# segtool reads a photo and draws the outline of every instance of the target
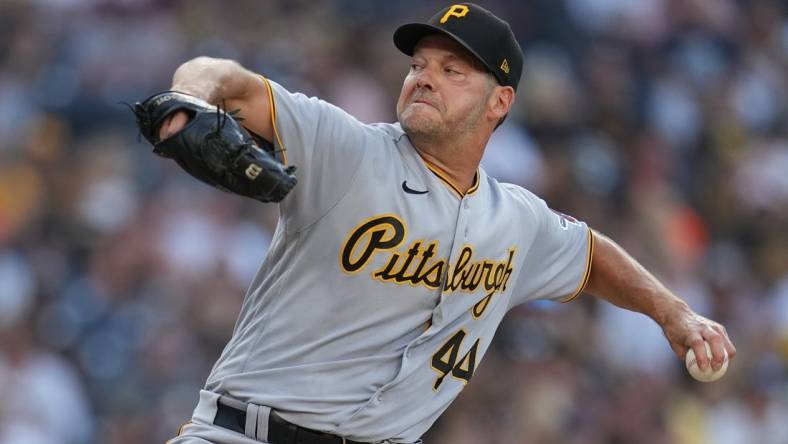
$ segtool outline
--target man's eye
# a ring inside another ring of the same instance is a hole
[[[452,74],[460,74],[460,72],[456,69],[452,67],[447,67],[443,70],[447,73]]]
[[[410,66],[410,68],[412,71],[420,69],[420,65],[415,63],[411,63]]]

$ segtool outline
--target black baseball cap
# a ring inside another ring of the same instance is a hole
[[[470,3],[459,3],[442,9],[425,23],[411,23],[400,26],[395,32],[393,37],[396,47],[407,55],[412,56],[416,45],[421,38],[429,34],[439,33],[451,37],[477,57],[496,78],[501,85],[513,87],[516,91],[520,79],[523,63],[522,51],[508,23],[480,6]]]

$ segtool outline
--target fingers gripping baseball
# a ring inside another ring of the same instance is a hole
[[[690,349],[694,351],[699,368],[704,371],[710,366],[715,370],[721,368],[725,359],[733,359],[736,353],[736,349],[723,326],[716,322],[699,315],[692,311],[674,319],[665,326],[663,330],[675,353],[683,360]],[[705,343],[710,345],[712,356],[711,362],[707,357]]]

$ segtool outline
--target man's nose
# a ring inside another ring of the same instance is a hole
[[[416,84],[418,88],[423,88],[434,92],[434,80],[433,73],[428,69],[426,68],[419,71],[416,78]]]

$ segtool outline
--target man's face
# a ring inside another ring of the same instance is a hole
[[[411,62],[410,70],[405,78],[397,106],[398,120],[408,135],[432,138],[450,137],[473,130],[483,122],[487,109],[487,103],[495,83],[491,75],[484,70],[472,54],[452,39],[444,35],[434,34],[422,38],[416,46]]]

